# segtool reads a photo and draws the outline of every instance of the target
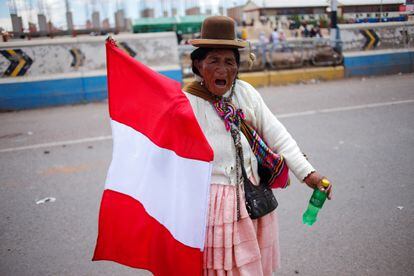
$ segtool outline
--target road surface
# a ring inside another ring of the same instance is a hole
[[[310,228],[301,224],[301,217],[312,191],[295,179],[286,191],[277,191],[280,234],[281,260],[282,267],[275,275],[411,275],[414,268],[414,146],[414,74],[359,79],[347,79],[339,81],[264,88],[258,89],[268,105],[293,135],[314,166],[334,183],[334,199],[326,203],[316,224]],[[106,102],[90,104],[5,113],[0,114],[0,275],[151,275],[146,271],[132,269],[109,262],[91,262],[97,231],[97,216],[106,173],[111,157],[112,144]],[[57,201],[39,204],[35,202],[51,196]]]

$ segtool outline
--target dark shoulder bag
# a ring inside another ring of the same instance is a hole
[[[237,128],[231,129],[231,134],[233,139],[236,150],[237,158],[241,168],[243,184],[244,188],[245,196],[245,202],[246,208],[250,218],[255,219],[259,218],[271,212],[277,208],[278,203],[270,187],[261,181],[259,185],[255,185],[251,182],[246,173],[244,166],[243,152],[240,140],[240,132]]]

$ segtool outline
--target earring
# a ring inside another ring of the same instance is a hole
[[[202,79],[200,83],[201,86],[204,86],[204,80]]]

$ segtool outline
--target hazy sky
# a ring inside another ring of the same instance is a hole
[[[138,18],[138,11],[142,4],[143,0],[93,0],[69,0],[74,19],[74,24],[80,27],[84,25],[88,14],[90,15],[93,9],[92,3],[96,3],[95,7],[100,12],[101,20],[108,16],[111,23],[115,22],[113,14],[116,9],[117,3],[121,6],[123,1],[127,17],[134,19]],[[44,12],[48,18],[51,18],[56,27],[66,28],[65,11],[65,0],[15,0],[18,10],[18,15],[22,16],[24,27],[27,28],[27,20],[37,23],[37,13],[39,9],[39,2],[43,4]],[[216,12],[220,1],[224,6],[229,7],[247,2],[245,0],[187,0],[187,5],[190,6],[195,3],[199,2],[203,11],[208,5]],[[185,0],[146,0],[146,6],[155,8],[157,16],[161,16],[161,2],[164,2],[167,7],[174,5],[178,7],[179,12],[183,13]],[[11,24],[9,12],[9,6],[10,0],[0,0],[0,26],[7,30],[11,30]]]

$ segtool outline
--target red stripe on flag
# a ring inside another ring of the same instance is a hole
[[[150,271],[156,276],[194,276],[201,275],[202,271],[202,252],[197,248],[191,248],[175,240],[168,230],[146,212],[143,206],[140,202],[129,196],[110,190],[105,190],[103,194],[100,210],[98,238],[93,260],[108,260],[117,262],[132,267],[146,269]]]
[[[156,72],[147,67],[125,53],[110,42],[106,42],[107,54],[107,66],[110,115],[112,119],[129,126],[143,134],[160,147],[174,151],[179,156],[208,162],[213,160],[213,152],[198,123],[194,114],[190,103],[182,91],[179,83]]]

